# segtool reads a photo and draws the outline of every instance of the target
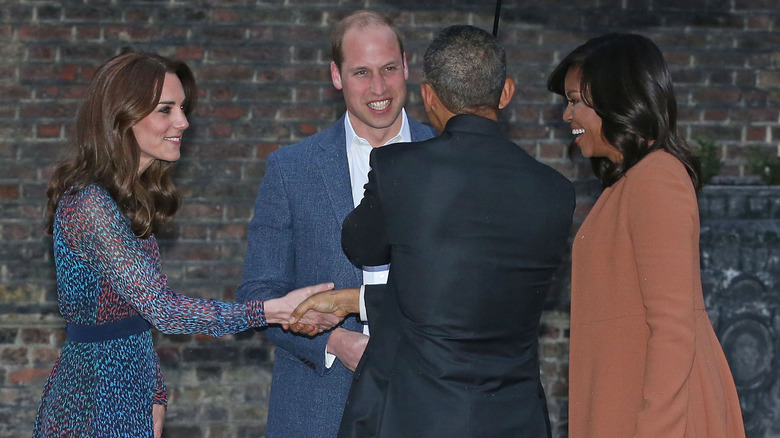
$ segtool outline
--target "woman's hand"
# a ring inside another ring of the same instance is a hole
[[[158,404],[153,404],[153,424],[154,438],[161,438],[166,411],[166,406]]]

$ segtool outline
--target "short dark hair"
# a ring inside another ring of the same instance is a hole
[[[455,25],[443,29],[433,40],[425,52],[423,65],[424,77],[423,81],[429,84],[435,91],[442,104],[451,112],[456,114],[471,113],[481,109],[497,110],[506,79],[506,55],[504,49],[498,40],[489,33],[476,27],[467,25]]]
[[[665,150],[677,158],[686,168],[696,189],[701,187],[699,161],[685,140],[677,131],[677,107],[670,74],[661,50],[648,38],[637,34],[611,33],[590,39],[566,56],[552,72],[547,81],[548,90],[565,97],[565,76],[572,69],[581,69],[580,91],[582,102],[593,109],[602,120],[602,131],[605,139],[623,155],[623,161],[615,163],[604,157],[591,157],[591,163],[596,175],[605,187],[612,185],[624,175],[626,171],[652,151]],[[572,141],[570,152],[576,147]]]
[[[337,23],[331,34],[331,52],[332,60],[340,70],[344,58],[343,51],[343,42],[345,34],[353,27],[360,29],[368,27],[379,27],[386,26],[391,29],[396,37],[402,57],[403,59],[404,49],[401,32],[389,17],[373,11],[365,10],[360,10],[349,15]]]

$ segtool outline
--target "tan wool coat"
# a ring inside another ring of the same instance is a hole
[[[573,249],[570,356],[569,437],[575,438],[745,437],[745,433],[735,385],[724,355],[704,307],[699,266],[699,216],[695,192],[685,167],[665,150],[651,153],[630,169],[618,182],[604,190],[575,237]]]

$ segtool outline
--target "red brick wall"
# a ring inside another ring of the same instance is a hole
[[[50,1],[0,2],[0,437],[28,436],[42,386],[64,337],[58,312],[49,238],[42,231],[46,184],[55,160],[72,134],[74,115],[96,67],[126,45],[186,60],[197,74],[201,100],[188,132],[175,179],[186,197],[175,223],[161,236],[165,270],[174,288],[191,295],[233,300],[245,247],[246,227],[267,154],[330,125],[344,111],[341,96],[330,84],[328,31],[334,21],[355,9],[369,5],[392,15],[405,33],[411,74],[408,110],[415,118],[426,120],[419,100],[420,59],[432,34],[447,24],[468,23],[491,29],[493,4],[468,0],[426,1],[289,0],[247,1]],[[501,118],[512,138],[539,159],[559,169],[579,184],[579,221],[597,192],[584,161],[570,162],[564,153],[570,136],[560,118],[563,104],[545,90],[546,76],[560,58],[588,37],[609,31],[634,31],[652,37],[665,52],[676,84],[683,132],[690,138],[705,137],[715,141],[725,162],[724,175],[745,176],[745,145],[777,143],[780,132],[780,12],[776,0],[590,0],[577,2],[558,0],[505,1],[500,33],[509,54],[509,71],[518,83],[518,94]],[[171,394],[166,434],[171,437],[259,436],[263,434],[272,356],[269,346],[258,334],[246,333],[217,341],[201,336],[156,336]],[[543,370],[557,436],[565,436],[568,317],[568,285],[564,268],[542,330]]]

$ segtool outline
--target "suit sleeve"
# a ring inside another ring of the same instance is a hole
[[[382,306],[385,295],[386,284],[376,284],[374,285],[365,285],[364,294],[364,299],[366,307],[366,311],[367,321],[372,322],[372,314],[375,318],[379,314]]]
[[[647,344],[642,407],[637,420],[635,438],[665,437],[682,437],[685,432],[688,398],[689,377],[693,365],[695,348],[695,299],[696,283],[700,281],[698,266],[698,213],[695,195],[690,179],[681,167],[662,162],[658,166],[642,169],[646,172],[634,174],[628,203],[628,220],[629,232],[633,243],[640,290],[645,308],[649,334]]]
[[[390,263],[390,247],[387,236],[386,225],[382,204],[378,192],[376,150],[372,150],[370,157],[371,169],[361,202],[345,219],[342,225],[342,247],[348,258],[356,265],[369,266],[376,266]]]
[[[283,296],[295,287],[295,251],[291,207],[280,165],[272,153],[266,164],[266,173],[260,186],[254,206],[254,215],[249,225],[247,249],[243,267],[242,280],[237,289],[236,298],[240,301],[266,300]],[[329,369],[325,365],[325,351],[330,332],[310,338],[286,332],[279,327],[271,326],[263,331],[263,336],[308,364],[313,364],[315,372],[321,375],[328,373]]]

